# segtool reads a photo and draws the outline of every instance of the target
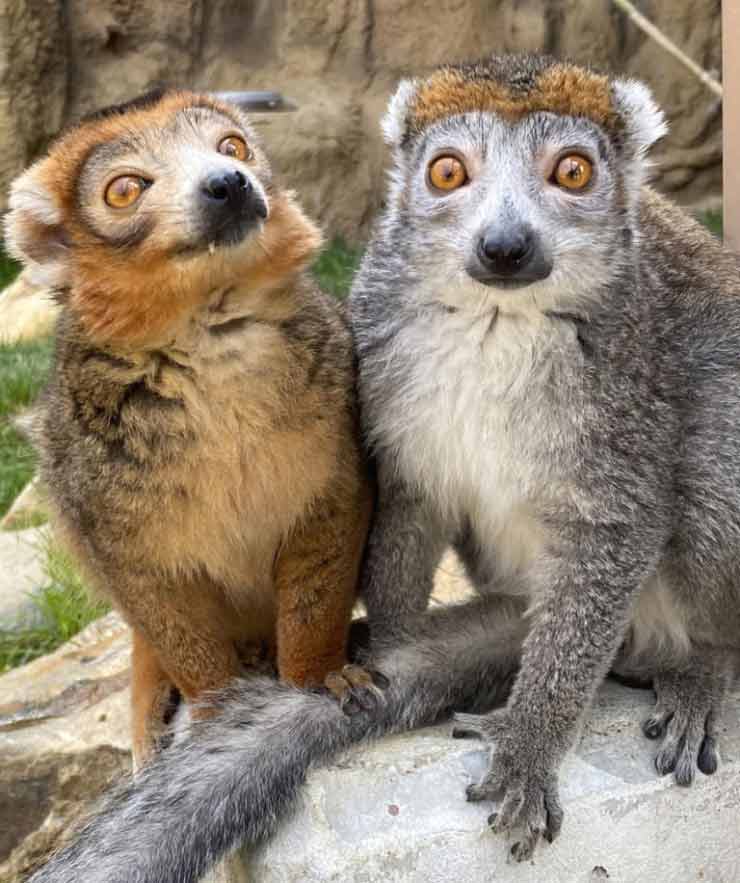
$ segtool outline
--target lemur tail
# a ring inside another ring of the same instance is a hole
[[[479,602],[431,614],[412,638],[373,657],[375,666],[389,679],[382,706],[348,717],[330,696],[297,689],[263,676],[247,679],[231,689],[218,716],[195,724],[185,736],[163,752],[129,784],[108,797],[100,813],[83,827],[77,841],[57,854],[28,883],[193,883],[235,846],[255,844],[267,838],[296,799],[311,765],[324,763],[354,743],[433,722],[454,709],[490,709],[505,698],[518,663],[521,640],[521,620],[509,619],[500,610]]]

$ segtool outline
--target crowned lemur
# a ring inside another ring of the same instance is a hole
[[[223,848],[264,837],[296,794],[308,768],[356,740],[429,721],[450,710],[490,708],[512,686],[505,708],[458,717],[457,732],[496,742],[496,754],[483,780],[467,789],[470,800],[502,799],[490,823],[495,830],[516,829],[515,858],[529,858],[539,838],[553,839],[560,828],[557,771],[596,689],[609,669],[653,682],[658,701],[644,732],[662,741],[655,764],[683,784],[716,768],[717,717],[740,650],[740,273],[739,261],[687,215],[646,187],[647,151],[666,129],[646,86],[542,57],[495,57],[481,63],[440,68],[427,78],[401,82],[383,125],[394,155],[390,193],[352,291],[350,311],[359,365],[359,386],[366,439],[377,461],[379,500],[365,561],[362,587],[372,635],[371,663],[389,678],[384,705],[348,717],[327,697],[256,679],[235,688],[220,717],[204,723],[152,765],[137,785],[113,798],[75,846],[35,879],[69,881],[84,867],[87,880],[124,880],[136,868],[138,881],[195,880]],[[468,605],[425,614],[434,570],[449,545],[456,546],[481,597]],[[156,803],[157,836],[146,828]]]

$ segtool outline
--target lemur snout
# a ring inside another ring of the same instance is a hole
[[[201,190],[207,198],[221,202],[229,202],[235,205],[240,205],[252,190],[251,182],[238,170],[232,170],[212,175],[206,179]]]
[[[253,186],[248,177],[238,169],[226,169],[208,176],[200,186],[209,230],[215,241],[226,242],[236,242],[242,239],[248,226],[258,219],[264,220],[268,213],[267,206],[262,197]]]
[[[539,236],[529,227],[524,225],[504,228],[498,225],[485,228],[480,235],[475,247],[475,257],[468,267],[468,273],[475,279],[485,284],[492,284],[509,282],[525,284],[544,279],[550,274],[552,267],[551,261],[545,256]]]

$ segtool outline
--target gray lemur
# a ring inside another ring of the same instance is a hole
[[[458,717],[457,733],[496,741],[495,757],[483,781],[468,788],[469,800],[502,799],[490,826],[519,832],[512,853],[520,861],[561,828],[557,774],[596,689],[608,670],[652,681],[658,701],[644,732],[662,741],[655,764],[684,784],[717,768],[716,720],[740,651],[740,264],[687,215],[645,187],[647,149],[664,133],[663,117],[644,86],[541,57],[508,57],[439,69],[426,79],[402,82],[383,125],[395,157],[389,199],[354,286],[350,307],[359,363],[359,385],[366,436],[377,460],[380,499],[366,556],[363,589],[373,638],[369,662],[389,678],[384,704],[347,716],[329,697],[258,679],[233,687],[220,717],[201,722],[109,803],[76,843],[34,877],[34,881],[192,881],[231,845],[265,838],[294,799],[309,767],[356,741],[430,721],[452,710],[480,711],[509,696],[505,708]],[[433,572],[448,545],[456,546],[481,597],[469,605],[425,614]]]

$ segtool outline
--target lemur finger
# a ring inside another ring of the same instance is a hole
[[[475,715],[457,714],[454,717],[454,723],[451,734],[454,739],[481,739],[485,738],[485,733],[482,725],[480,716]]]
[[[518,862],[529,860],[533,854],[539,838],[539,833],[530,833],[521,840],[514,843],[510,850],[510,854],[513,859]]]
[[[487,774],[480,783],[468,785],[466,789],[466,801],[471,802],[494,801],[501,796],[503,789],[502,784],[495,778],[493,774]]]
[[[642,727],[643,732],[646,737],[654,740],[663,736],[673,716],[673,711],[659,708],[656,704],[656,707],[651,715],[643,722]]]
[[[329,673],[325,679],[324,685],[339,702],[342,709],[346,714],[355,714],[361,712],[371,711],[385,701],[382,690],[374,681],[373,674],[362,667],[352,664],[348,664],[343,667],[341,671]],[[388,680],[383,678],[387,685]]]
[[[559,834],[563,824],[564,813],[559,798],[557,784],[549,785],[545,793],[546,828],[544,834],[545,839],[551,844]]]
[[[716,745],[716,740],[711,735],[706,735],[703,740],[698,756],[697,763],[699,770],[706,775],[711,775],[716,772],[718,765],[718,755]]]
[[[545,807],[545,793],[538,788],[525,802],[519,813],[517,825],[524,828],[524,834],[521,840],[513,845],[510,851],[512,858],[519,862],[527,860],[531,858],[540,839],[547,835],[547,815]]]
[[[704,741],[706,716],[692,710],[686,713],[677,712],[672,718],[666,729],[663,743],[656,756],[655,765],[659,774],[674,773],[676,782],[680,785],[687,786],[693,782]]]
[[[499,711],[483,715],[460,713],[454,715],[454,724],[452,732],[453,738],[478,738],[488,740],[494,740],[506,729],[506,719]]]
[[[507,790],[502,803],[489,826],[494,833],[500,833],[506,831],[511,830],[517,826],[525,804],[525,799],[522,790],[517,788]]]

